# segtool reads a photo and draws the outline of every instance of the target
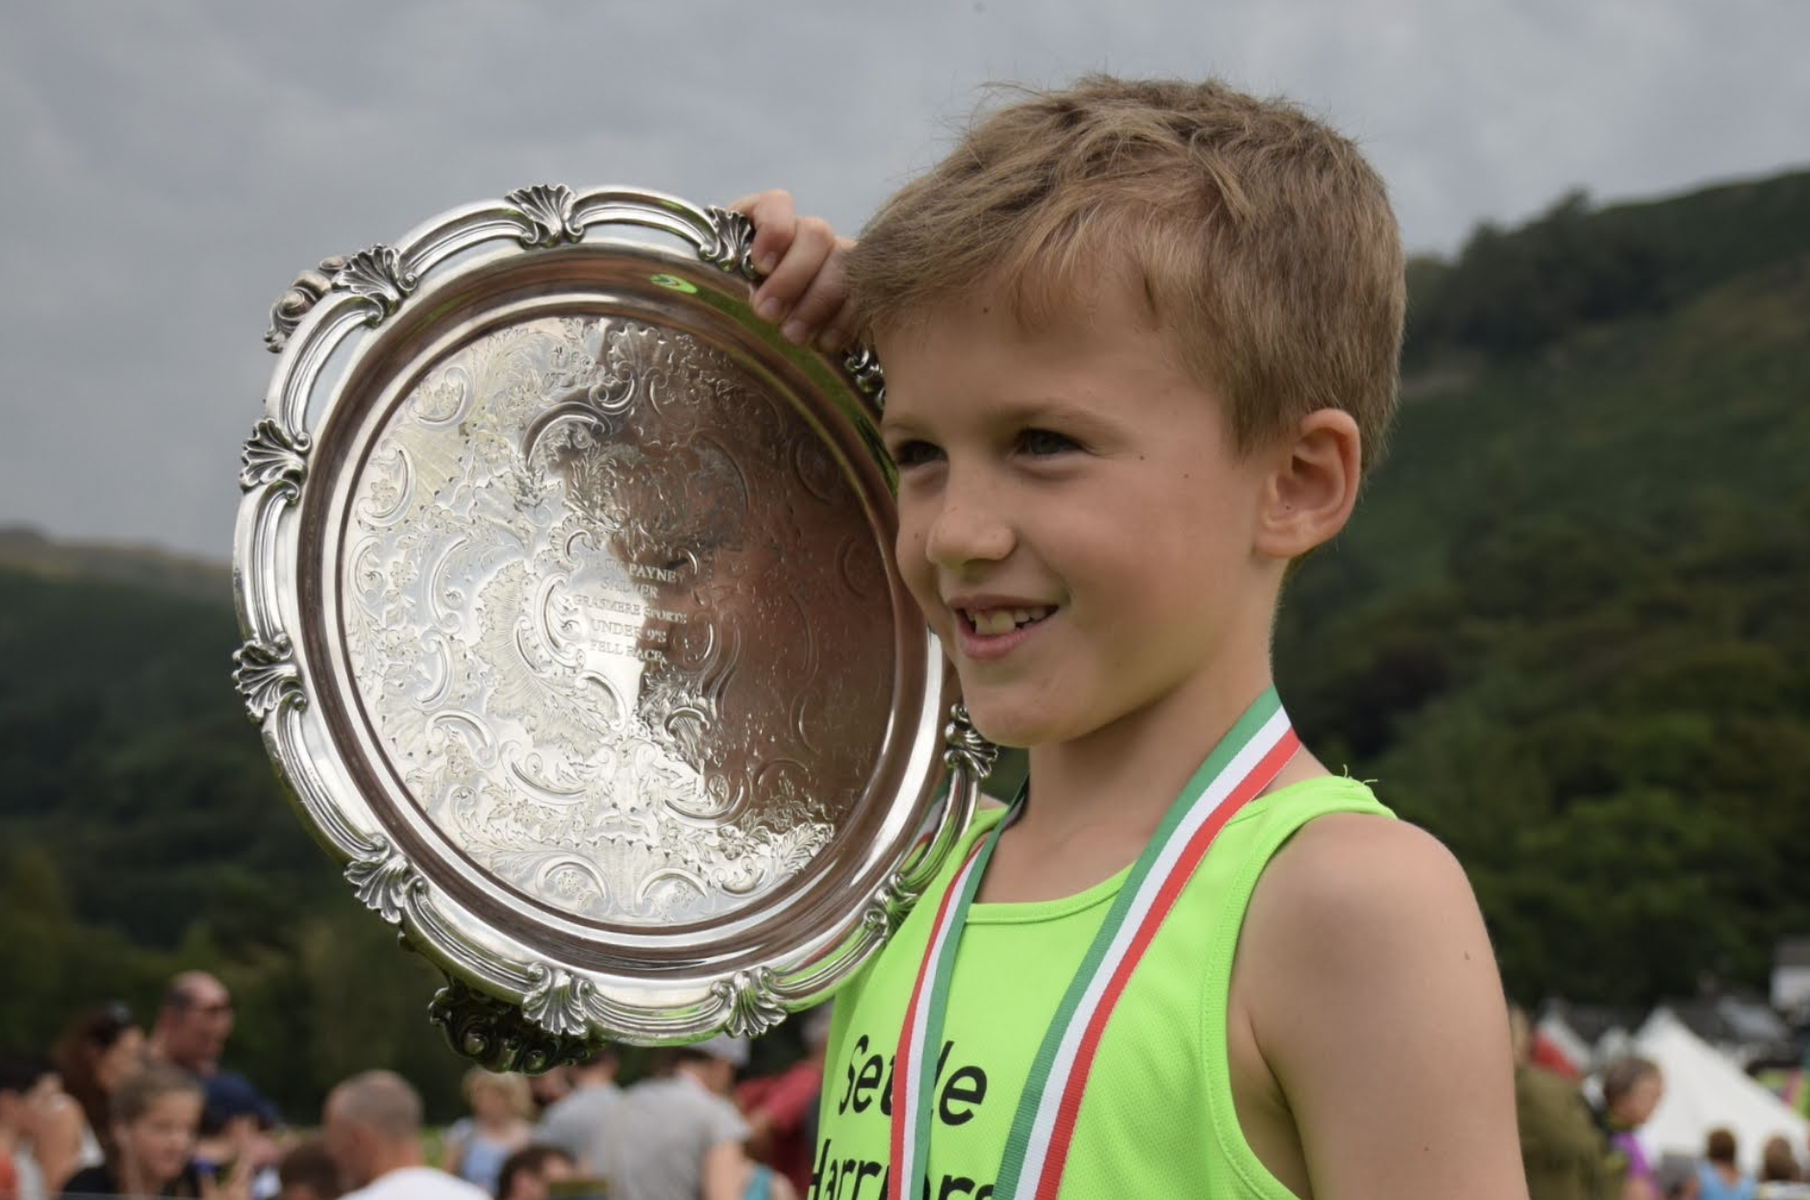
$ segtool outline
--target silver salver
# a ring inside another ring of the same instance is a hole
[[[305,271],[276,304],[266,341],[280,361],[243,458],[234,576],[243,633],[234,679],[302,816],[364,902],[450,977],[430,1010],[460,1051],[495,1068],[543,1069],[603,1039],[652,1044],[761,1032],[828,995],[882,943],[941,864],[970,816],[994,751],[966,723],[939,648],[902,587],[893,559],[892,479],[877,437],[879,372],[865,353],[838,360],[788,345],[748,309],[752,230],[743,216],[644,191],[537,186],[436,217],[402,238]]]

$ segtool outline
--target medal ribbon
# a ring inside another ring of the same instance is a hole
[[[1035,1058],[1016,1111],[993,1193],[996,1200],[1055,1200],[1084,1090],[1105,1026],[1134,969],[1223,825],[1273,781],[1300,745],[1272,687],[1247,710],[1186,784],[1132,868],[1059,1006]],[[939,903],[900,1035],[891,1120],[891,1160],[888,1200],[904,1200],[926,1175],[936,1069],[955,957],[969,907],[1002,832],[1020,810],[1022,797],[1005,819],[972,848]]]

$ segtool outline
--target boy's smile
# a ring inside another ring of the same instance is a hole
[[[1166,340],[1130,298],[1112,295],[1027,331],[996,297],[984,296],[940,310],[926,321],[881,339],[888,389],[882,433],[899,469],[899,563],[906,582],[956,665],[969,711],[984,734],[1005,744],[1024,746],[1079,739],[1126,718],[1188,707],[1193,694],[1239,693],[1252,669],[1252,695],[1265,682],[1266,625],[1280,566],[1254,551],[1252,534],[1266,470],[1262,455],[1236,455],[1219,398],[1174,367]]]

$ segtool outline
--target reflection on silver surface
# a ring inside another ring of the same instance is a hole
[[[891,474],[876,433],[883,386],[870,355],[836,361],[787,345],[747,308],[748,221],[646,191],[535,186],[434,218],[394,245],[376,245],[302,273],[273,309],[266,342],[280,360],[241,459],[234,587],[245,636],[233,677],[307,825],[341,865],[356,897],[451,977],[430,1014],[460,1051],[498,1069],[546,1067],[602,1037],[648,1044],[762,1030],[833,991],[881,944],[934,875],[968,819],[992,752],[965,721],[942,657],[892,563]],[[676,237],[680,250],[598,236],[625,224]]]
[[[531,898],[581,918],[633,924],[671,924],[736,912],[792,877],[819,852],[860,797],[885,732],[892,688],[889,599],[879,549],[858,502],[818,438],[722,353],[685,334],[614,316],[540,318],[484,335],[447,356],[393,407],[354,488],[352,533],[341,564],[350,665],[382,745],[428,819],[484,868]]]

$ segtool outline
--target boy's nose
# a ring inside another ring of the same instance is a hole
[[[948,569],[959,569],[977,562],[1000,561],[1009,555],[1015,543],[1013,526],[995,497],[984,487],[965,485],[958,490],[953,480],[947,488],[926,532],[925,554],[931,562]]]

